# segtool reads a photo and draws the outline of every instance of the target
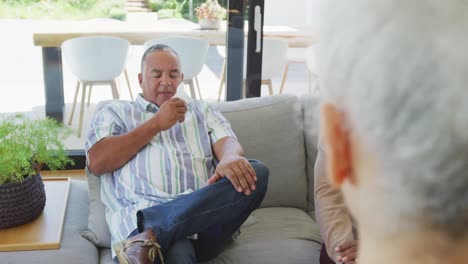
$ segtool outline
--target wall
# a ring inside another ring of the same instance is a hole
[[[298,28],[303,28],[308,27],[317,28],[319,21],[320,7],[322,0],[265,0],[265,12],[264,25],[285,25]]]

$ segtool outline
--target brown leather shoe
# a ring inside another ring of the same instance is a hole
[[[122,241],[114,245],[117,257],[120,264],[152,264],[158,254],[162,264],[164,262],[163,257],[160,250],[161,249],[160,245],[156,241],[156,237],[152,229],[147,229],[147,230],[128,239]]]

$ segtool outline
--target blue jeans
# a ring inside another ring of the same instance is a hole
[[[161,246],[163,256],[167,257],[166,263],[170,264],[171,255],[175,255],[171,247],[175,246],[179,248],[177,252],[178,257],[191,260],[194,252],[197,262],[206,261],[216,257],[252,212],[259,207],[266,193],[267,189],[269,172],[267,167],[257,160],[249,160],[257,175],[256,190],[248,196],[241,192],[237,192],[227,178],[223,178],[217,182],[171,201],[138,211],[137,218],[138,232],[143,232],[148,228],[152,228],[156,235],[157,241]],[[193,251],[186,241],[188,236],[198,233],[198,239],[192,241]],[[132,232],[131,236],[136,234],[137,232]],[[178,260],[173,262],[180,263]]]
[[[165,254],[164,257],[165,264],[193,264],[197,262],[195,251],[191,240],[185,238],[175,242],[169,249]],[[155,263],[159,263],[159,257],[155,258]]]

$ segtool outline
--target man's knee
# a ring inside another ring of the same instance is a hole
[[[262,187],[262,185],[266,189],[268,181],[269,175],[269,170],[267,166],[266,166],[260,161],[252,159],[249,160],[249,161],[255,172],[257,177],[257,181],[256,183],[257,187]]]

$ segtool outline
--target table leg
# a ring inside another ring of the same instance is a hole
[[[43,69],[45,92],[45,106],[46,116],[51,117],[55,119],[59,122],[63,122],[64,102],[63,77],[61,51],[60,47],[42,47],[43,65]]]

